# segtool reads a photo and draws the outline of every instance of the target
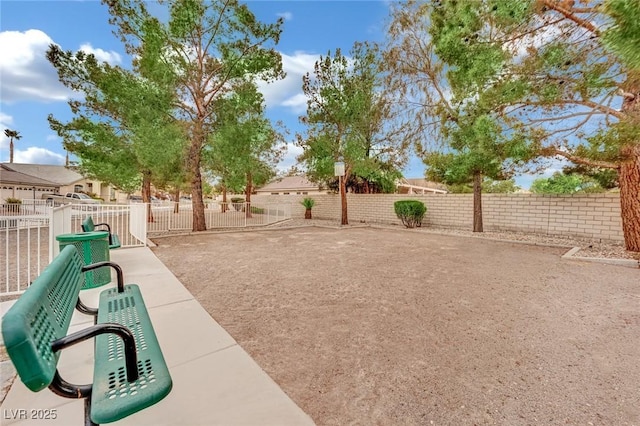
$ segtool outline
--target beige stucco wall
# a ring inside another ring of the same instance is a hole
[[[484,230],[505,230],[580,237],[612,241],[623,241],[619,198],[618,194],[560,195],[513,194],[484,194],[483,199]],[[347,198],[349,218],[349,223],[383,223],[400,225],[400,221],[396,218],[393,207],[395,201],[403,199],[420,199],[428,206],[423,226],[432,226],[467,229],[472,229],[473,205],[472,194],[437,194],[417,195],[395,194],[348,194]],[[336,194],[319,194],[312,196],[316,201],[313,211],[313,218],[340,220],[340,197]],[[261,196],[252,196],[252,202],[293,202],[292,216],[298,218],[304,217],[304,208],[299,202],[305,197],[296,195],[280,196]]]

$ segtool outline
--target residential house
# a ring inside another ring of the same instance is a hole
[[[448,192],[445,185],[429,181],[423,178],[402,178],[397,183],[397,193],[404,194],[422,194],[431,193],[444,194]]]
[[[5,198],[10,195],[5,196],[5,187],[21,188],[20,192],[16,192],[16,198],[32,198],[35,194],[35,198],[41,198],[41,191],[38,195],[38,189],[31,191],[27,197],[22,196],[26,187],[33,188],[33,184],[29,187],[29,180],[34,178],[48,182],[54,185],[49,192],[57,192],[63,194],[67,192],[80,192],[93,193],[107,202],[127,203],[127,194],[114,188],[113,186],[94,179],[87,178],[72,168],[67,166],[59,165],[26,164],[18,163],[2,163],[2,168],[0,176],[0,185],[3,189],[2,197]],[[5,175],[13,180],[19,180],[23,178],[24,182],[15,182],[9,185],[9,181],[5,182]],[[10,175],[9,172],[19,173]],[[29,179],[25,178],[26,175]]]
[[[43,193],[50,192],[58,192],[60,185],[54,182],[25,174],[12,170],[4,164],[0,164],[0,203],[4,203],[9,198],[25,199],[26,198],[40,199]]]
[[[283,195],[318,194],[326,192],[318,185],[311,182],[303,175],[291,176],[276,179],[255,191],[259,195]],[[423,178],[410,179],[402,178],[397,183],[397,188],[396,192],[402,194],[414,194],[437,193],[443,194],[448,192],[445,185],[430,182]]]
[[[319,185],[311,182],[303,174],[298,176],[289,176],[275,179],[261,188],[255,190],[258,195],[297,195],[318,194],[324,192]]]

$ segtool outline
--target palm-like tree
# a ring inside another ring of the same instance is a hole
[[[7,129],[5,129],[4,132],[5,136],[7,136],[10,140],[10,158],[9,162],[13,164],[13,158],[14,148],[13,139],[17,140],[21,139],[22,136],[20,135],[18,131]]]

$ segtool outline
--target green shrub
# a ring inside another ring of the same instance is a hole
[[[21,200],[17,198],[9,197],[7,198],[6,199],[6,204],[22,204]]]
[[[420,227],[425,213],[426,213],[427,209],[423,202],[416,200],[399,200],[394,203],[394,209],[397,216],[402,222],[405,227],[409,228]]]
[[[256,214],[264,214],[265,210],[266,209],[262,208],[251,206],[250,209],[251,213]]]
[[[315,200],[312,198],[304,198],[300,203],[307,209],[312,209],[312,208],[315,204]]]
[[[312,208],[315,204],[315,200],[312,198],[305,198],[300,202],[305,208],[305,219],[312,219]]]

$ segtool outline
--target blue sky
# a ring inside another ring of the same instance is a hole
[[[130,62],[119,40],[112,34],[106,8],[98,1],[13,1],[1,0],[0,5],[0,142],[0,162],[7,162],[9,158],[8,138],[4,136],[4,128],[20,131],[22,139],[15,142],[14,161],[20,163],[65,164],[61,139],[49,128],[46,118],[50,113],[59,119],[65,120],[71,117],[66,101],[72,94],[58,82],[55,70],[45,59],[44,54],[49,44],[56,43],[66,50],[83,50],[93,53],[100,59],[127,67]],[[388,15],[388,1],[268,1],[254,0],[247,3],[261,21],[272,22],[281,17],[285,18],[284,30],[278,48],[282,55],[287,78],[263,88],[267,105],[267,115],[274,120],[282,120],[293,133],[301,129],[297,119],[305,110],[306,102],[301,90],[302,74],[313,70],[314,63],[321,56],[340,47],[346,53],[356,41],[384,41],[384,23]],[[414,156],[404,170],[405,177],[423,177],[424,169],[422,162]],[[285,169],[294,164],[300,149],[290,144],[288,152],[279,168]],[[526,188],[532,180],[531,176],[517,178],[517,183]]]

